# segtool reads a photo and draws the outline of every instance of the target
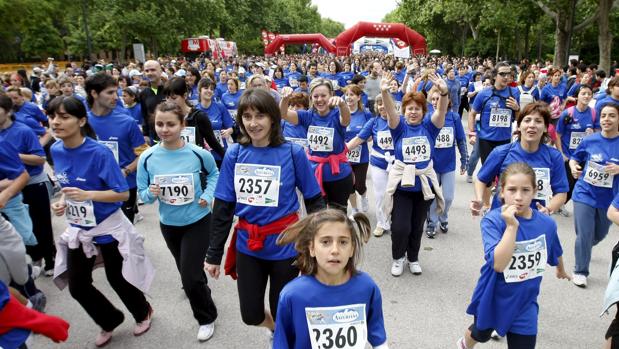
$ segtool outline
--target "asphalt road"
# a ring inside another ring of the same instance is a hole
[[[450,213],[448,234],[438,233],[434,241],[423,236],[420,260],[424,275],[414,276],[406,269],[402,276],[396,278],[390,275],[391,258],[389,234],[379,238],[372,237],[364,249],[361,269],[369,273],[381,288],[385,321],[390,348],[456,348],[455,343],[473,319],[465,313],[484,260],[478,219],[472,219],[467,208],[473,193],[471,184],[466,183],[465,177],[457,175],[456,198]],[[126,320],[117,330],[108,348],[268,348],[268,336],[264,329],[246,326],[241,321],[235,282],[228,277],[208,281],[219,312],[214,336],[207,342],[199,343],[196,339],[198,325],[192,316],[188,302],[181,288],[179,275],[159,230],[156,205],[139,207],[145,218],[135,226],[145,236],[147,253],[158,270],[150,294],[150,301],[155,311],[152,329],[141,337],[132,336],[133,320],[118,298],[108,285],[102,268],[94,272],[95,285],[126,315]],[[579,289],[569,281],[556,279],[553,267],[546,270],[539,299],[540,311],[537,349],[580,349],[601,348],[605,331],[615,313],[599,318],[606,283],[610,252],[618,237],[618,228],[614,226],[606,239],[594,248],[588,288]],[[71,325],[68,342],[58,345],[41,336],[33,338],[31,348],[94,348],[94,340],[99,329],[67,291],[60,292],[49,278],[42,276],[36,282],[48,297],[47,312],[65,318]],[[571,271],[574,264],[574,241],[573,218],[554,216],[558,224],[567,269]],[[491,341],[479,348],[507,348],[505,339],[498,342]],[[54,217],[54,229],[57,236],[64,228],[64,221]],[[372,207],[369,217],[375,222]],[[368,189],[372,187],[368,177]]]

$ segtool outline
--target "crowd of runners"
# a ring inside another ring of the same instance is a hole
[[[206,341],[213,336],[218,311],[206,278],[218,279],[222,272],[236,280],[241,318],[246,325],[267,327],[273,348],[379,348],[388,348],[380,290],[370,275],[357,269],[358,256],[370,237],[391,239],[391,275],[398,277],[407,269],[414,275],[423,274],[419,251],[423,235],[430,239],[449,231],[449,210],[456,194],[456,173],[464,174],[476,193],[470,200],[471,216],[483,216],[480,227],[485,261],[467,311],[473,322],[454,346],[460,349],[472,348],[494,336],[506,337],[508,349],[534,348],[537,340],[538,294],[547,265],[556,267],[555,275],[585,289],[593,247],[605,238],[612,223],[619,224],[619,142],[619,76],[573,60],[564,68],[545,62],[495,62],[490,59],[419,56],[407,60],[373,52],[345,57],[302,55],[208,59],[163,58],[124,65],[103,62],[57,66],[52,58],[45,65],[0,76],[0,348],[24,348],[30,335],[37,332],[57,341],[67,340],[69,322],[44,313],[47,297],[36,287],[37,277],[51,277],[60,289],[66,288],[99,328],[94,342],[99,348],[108,344],[125,315],[93,285],[92,269],[104,266],[107,280],[135,321],[134,336],[146,334],[156,313],[144,295],[156,285],[155,270],[144,247],[144,235],[133,226],[142,219],[139,208],[156,202],[161,233],[174,259],[198,329],[197,340]],[[565,266],[554,214],[573,216],[575,266]],[[619,300],[619,273],[613,271],[604,302],[607,310]],[[606,349],[619,345],[619,311],[606,332]],[[52,215],[66,218],[66,230],[52,232]],[[572,199],[573,213],[564,207]],[[370,225],[370,205],[375,214]]]

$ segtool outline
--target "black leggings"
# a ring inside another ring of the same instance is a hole
[[[137,204],[137,188],[138,187],[129,189],[129,193],[130,195],[127,201],[123,202],[121,209],[125,215],[133,225],[134,221],[134,218],[137,211],[138,213]]]
[[[479,152],[482,165],[486,162],[485,161],[493,149],[501,145],[507,144],[510,143],[510,139],[502,141],[493,141],[481,139],[478,139],[479,145]]]
[[[187,294],[194,317],[200,325],[204,325],[212,323],[217,317],[217,310],[211,295],[211,291],[207,284],[207,279],[203,269],[203,264],[209,244],[209,239],[211,228],[211,213],[197,221],[186,226],[171,226],[160,223],[161,230],[167,245],[175,260],[177,268],[181,276],[181,280],[185,294]]]
[[[619,349],[619,304],[617,304],[617,312],[615,317],[608,328],[606,333],[605,335],[605,339],[613,338],[611,340],[611,349]]]
[[[351,193],[353,193],[353,174],[351,173],[350,175],[342,179],[334,181],[328,182],[323,182],[323,187],[326,194],[325,200],[327,204],[330,208],[340,209],[346,213],[347,209],[347,205],[348,199]]]
[[[124,314],[119,310],[93,285],[92,270],[97,256],[87,258],[80,244],[76,249],[68,249],[67,261],[69,290],[71,295],[86,311],[91,318],[105,331],[111,331],[124,321]],[[122,274],[122,266],[123,258],[118,249],[118,241],[98,245],[104,262],[104,267],[107,279],[110,285],[133,316],[136,322],[141,322],[147,317],[150,307],[143,293],[124,278]]]
[[[267,260],[247,255],[237,251],[236,269],[238,277],[237,282],[242,320],[245,324],[256,326],[261,324],[265,319],[264,298],[268,279],[270,281],[269,288],[269,306],[272,317],[276,319],[276,314],[280,292],[287,283],[299,275],[299,271],[293,264],[295,258],[280,260]]]
[[[506,334],[508,349],[534,349],[536,344],[536,335],[523,335],[510,332]],[[480,330],[476,328],[475,323],[474,323],[468,328],[471,332],[471,336],[476,342],[484,343],[490,340],[493,329]]]
[[[45,261],[45,270],[50,270],[54,268],[54,263],[56,251],[54,242],[51,218],[49,194],[46,181],[41,183],[30,184],[25,187],[22,191],[24,203],[29,206],[29,212],[33,225],[33,232],[38,242],[36,246],[26,246],[27,253],[30,255],[33,261],[38,261],[43,257]]]
[[[571,199],[576,182],[576,179],[572,176],[571,169],[569,165],[569,161],[565,161],[564,163],[566,171],[567,179],[569,187],[569,191],[567,193],[567,197],[565,203],[566,204]]]
[[[354,179],[354,185],[353,187],[355,191],[361,195],[365,194],[367,190],[366,182],[368,166],[368,163],[363,163],[359,164],[352,164],[351,166],[353,171]]]
[[[392,221],[391,225],[392,255],[393,260],[403,258],[406,253],[409,262],[414,262],[418,261],[418,256],[424,223],[426,220],[428,210],[433,200],[424,200],[423,192],[412,192],[396,190],[393,198]]]

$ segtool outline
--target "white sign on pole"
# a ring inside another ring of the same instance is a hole
[[[145,62],[145,56],[144,45],[140,43],[136,43],[138,44],[133,44],[133,48],[134,54],[135,59],[140,62],[143,63]]]

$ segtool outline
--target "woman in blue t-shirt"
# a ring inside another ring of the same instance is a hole
[[[561,113],[565,107],[565,103],[567,96],[567,91],[566,84],[562,82],[563,71],[559,68],[555,67],[550,67],[548,74],[550,78],[550,82],[543,87],[541,91],[540,100],[549,104],[551,111],[551,122],[555,126]]]
[[[353,191],[353,178],[352,169],[348,160],[345,139],[346,128],[350,123],[350,111],[344,99],[335,96],[331,82],[323,78],[314,78],[310,86],[310,110],[306,111],[302,110],[295,111],[289,109],[289,99],[292,93],[292,89],[286,87],[282,92],[282,98],[280,104],[280,110],[282,118],[294,125],[300,124],[306,128],[309,146],[309,159],[315,171],[314,172],[328,205],[346,211],[349,196]]]
[[[508,348],[533,349],[536,343],[539,306],[537,300],[542,279],[547,264],[556,267],[556,276],[560,279],[571,278],[565,271],[562,256],[563,252],[557,232],[557,225],[551,218],[530,207],[536,192],[536,172],[524,162],[517,162],[509,165],[501,175],[500,184],[501,207],[492,210],[482,219],[481,226],[485,262],[481,269],[481,274],[466,312],[474,317],[474,321],[457,343],[458,349],[471,349],[478,343],[484,343],[490,340],[493,329],[501,336],[507,336]]]
[[[59,264],[60,260],[56,259],[55,276],[60,277],[66,274],[71,295],[86,311],[101,329],[95,340],[95,346],[104,346],[111,340],[114,329],[124,321],[124,315],[93,285],[92,270],[95,264],[96,255],[87,256],[83,249],[96,248],[102,256],[108,282],[137,321],[133,333],[136,337],[149,330],[153,311],[144,294],[148,289],[152,280],[152,266],[144,268],[151,272],[143,275],[138,268],[125,278],[123,274],[123,260],[141,260],[146,264],[151,265],[143,253],[143,238],[136,233],[133,226],[121,211],[122,201],[129,199],[129,187],[113,154],[108,147],[97,142],[93,129],[89,126],[85,106],[75,97],[57,97],[50,104],[50,125],[57,141],[50,150],[55,161],[55,172],[62,189],[63,196],[51,206],[56,216],[65,216],[69,227],[60,237],[60,241],[79,241],[77,248],[68,248],[62,258],[66,268]],[[130,255],[125,257],[119,252],[120,240],[127,245],[133,243],[131,247],[124,245]]]
[[[160,228],[167,245],[174,258],[181,277],[183,289],[189,300],[194,317],[198,321],[199,329],[197,337],[199,341],[206,341],[212,336],[217,312],[202,266],[208,247],[211,228],[211,207],[216,183],[219,174],[212,156],[209,152],[198,146],[187,142],[180,136],[185,123],[183,110],[174,102],[165,102],[158,105],[155,114],[155,129],[161,142],[143,153],[140,157],[137,170],[138,193],[145,203],[159,202]]]
[[[448,90],[446,82],[433,73],[428,75],[429,81],[438,88],[440,93],[437,108],[430,118],[423,118],[427,111],[426,97],[420,92],[408,93],[404,96],[402,106],[403,116],[397,113],[389,90],[389,83],[393,78],[391,73],[383,73],[380,87],[383,100],[388,117],[388,124],[393,140],[396,163],[390,168],[383,208],[387,216],[392,218],[391,228],[392,232],[392,263],[391,272],[392,276],[400,276],[403,272],[405,262],[408,261],[410,272],[419,276],[422,272],[418,257],[423,228],[432,199],[436,196],[438,201],[438,210],[442,212],[444,201],[432,160],[435,149],[435,142],[440,130],[444,126],[448,103]]]
[[[205,267],[211,276],[218,278],[223,252],[234,216],[239,216],[226,256],[225,273],[237,280],[242,321],[249,325],[266,327],[273,332],[279,294],[283,286],[298,275],[298,269],[292,264],[297,253],[291,244],[280,246],[276,245],[277,236],[290,224],[298,220],[297,211],[299,207],[298,198],[293,194],[298,187],[303,195],[308,212],[313,212],[324,207],[319,188],[313,175],[304,150],[301,146],[285,141],[281,133],[281,114],[276,102],[270,93],[262,89],[247,89],[240,98],[237,119],[241,132],[240,141],[229,148],[225,155],[215,193],[212,230]],[[267,282],[269,282],[269,310],[265,310],[264,301]]]
[[[198,87],[200,98],[196,108],[206,113],[210,121],[215,137],[224,150],[227,151],[233,130],[234,122],[227,108],[220,102],[214,100],[215,90],[216,87],[214,82],[208,78],[204,78],[198,83]],[[224,157],[216,152],[211,152],[214,158],[218,168],[220,168],[223,158]]]
[[[572,198],[574,209],[574,224],[576,233],[575,254],[576,258],[573,282],[580,287],[586,287],[592,248],[606,237],[611,223],[606,216],[606,212],[614,196],[619,189],[619,140],[619,105],[610,104],[602,108],[599,120],[602,131],[591,135],[584,138],[572,154],[570,161],[571,174],[577,179]]]

